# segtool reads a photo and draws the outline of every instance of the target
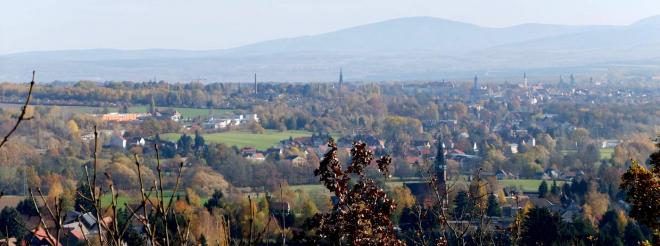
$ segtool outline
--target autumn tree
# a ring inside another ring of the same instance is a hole
[[[652,231],[656,240],[660,240],[660,150],[650,155],[649,161],[650,169],[648,169],[634,160],[631,166],[622,176],[622,181],[619,188],[625,192],[625,201],[631,205],[630,216],[634,218],[641,223],[649,227]]]
[[[375,181],[365,176],[364,169],[374,161],[377,165],[379,170],[385,175],[389,175],[388,167],[391,161],[390,156],[384,156],[376,160],[364,142],[355,142],[351,151],[352,161],[347,168],[343,170],[337,156],[337,146],[332,138],[327,145],[330,149],[325,155],[314,175],[319,176],[325,187],[337,197],[337,201],[330,212],[314,216],[317,222],[316,233],[320,243],[344,244],[349,245],[403,245],[404,243],[397,239],[393,224],[390,217],[396,208],[396,203],[388,197],[386,192],[376,185]],[[353,181],[351,175],[357,175],[357,181]]]

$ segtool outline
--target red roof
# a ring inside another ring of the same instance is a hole
[[[56,241],[58,240],[51,235],[49,238],[48,233],[47,233],[40,225],[33,233],[34,236],[41,241],[47,241],[52,244],[53,243],[55,243],[55,246],[60,246],[62,245],[58,242]]]
[[[414,164],[418,162],[419,161],[419,157],[413,156],[407,156],[405,159],[407,164]]]
[[[455,154],[465,154],[465,152],[459,149],[454,149],[450,151],[450,153]]]
[[[81,230],[80,228],[75,228],[68,232],[75,237],[80,240],[85,240],[85,238],[84,234]]]
[[[425,148],[423,149],[419,152],[423,155],[431,155],[431,149]]]

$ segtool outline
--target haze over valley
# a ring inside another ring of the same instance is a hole
[[[317,35],[296,37],[266,41],[229,49],[197,51],[166,49],[129,50],[107,49],[48,51],[17,53],[0,56],[0,80],[16,81],[33,68],[43,70],[42,81],[63,80],[93,80],[97,81],[116,80],[147,80],[155,78],[170,81],[190,81],[200,79],[208,82],[225,81],[251,81],[251,73],[258,72],[263,81],[323,82],[336,81],[338,71],[341,66],[352,81],[417,80],[434,80],[472,77],[475,73],[487,77],[519,76],[524,72],[540,76],[555,76],[560,71],[596,75],[602,75],[613,70],[636,72],[660,73],[660,16],[646,18],[626,26],[581,26],[525,24],[502,28],[490,28],[433,17],[409,17],[368,24]]]

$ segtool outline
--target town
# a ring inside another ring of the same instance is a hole
[[[434,177],[427,174],[441,164],[445,189],[450,202],[461,202],[476,181],[486,185],[481,191],[487,204],[489,228],[510,228],[529,207],[544,208],[558,215],[564,223],[596,223],[614,208],[626,209],[619,186],[619,173],[634,160],[644,160],[655,148],[654,143],[640,133],[657,134],[658,116],[652,115],[660,90],[648,88],[652,80],[635,87],[571,75],[554,81],[532,81],[524,74],[517,83],[492,83],[475,77],[469,81],[440,81],[397,83],[346,83],[342,73],[338,82],[315,84],[254,83],[250,88],[234,83],[171,85],[165,82],[145,82],[101,83],[94,86],[81,82],[68,85],[50,84],[37,89],[31,109],[35,117],[62,123],[60,128],[25,127],[21,136],[8,146],[25,158],[4,158],[1,166],[14,175],[1,179],[5,190],[2,206],[25,207],[28,195],[24,184],[31,187],[43,186],[49,196],[60,196],[84,187],[73,185],[81,173],[77,165],[86,165],[98,144],[102,169],[113,173],[111,181],[120,192],[118,199],[128,204],[140,202],[134,198],[138,175],[131,166],[134,154],[144,159],[148,171],[143,178],[154,180],[161,168],[171,190],[179,164],[186,189],[176,192],[176,197],[189,206],[208,206],[211,197],[224,194],[225,199],[240,200],[249,195],[270,201],[269,212],[278,222],[275,231],[285,230],[291,233],[290,243],[305,237],[303,223],[313,211],[323,211],[332,197],[312,174],[329,149],[328,140],[335,139],[339,162],[350,163],[354,142],[364,143],[375,156],[389,155],[393,159],[391,177],[381,177],[372,169],[367,169],[367,175],[381,180],[400,204],[395,215],[401,235],[416,232],[414,212],[417,203],[422,210],[434,207],[435,201],[428,182]],[[98,236],[99,226],[90,214],[73,211],[64,220],[65,236],[73,243],[81,243],[87,238]],[[24,88],[17,84],[2,84],[3,103],[8,109],[24,95]],[[66,90],[78,90],[81,100],[57,101]],[[122,101],[111,100],[98,91],[127,94]],[[32,162],[40,160],[36,168],[25,169],[10,164]],[[215,94],[226,100],[195,102]],[[211,227],[201,231],[208,241],[213,235]],[[457,223],[476,223],[480,221],[462,217]],[[32,220],[36,214],[23,207],[27,219]],[[493,235],[508,235],[506,230],[493,229]],[[27,137],[32,128],[40,129],[36,137]],[[153,162],[157,154],[162,164]]]
[[[518,1],[369,0],[351,1],[218,1],[47,0],[41,1],[5,1],[0,9],[0,246],[62,246],[67,245],[122,246],[267,246],[271,245],[438,246],[519,246],[590,245],[637,246],[660,245],[660,34],[660,1],[645,0],[631,1]]]

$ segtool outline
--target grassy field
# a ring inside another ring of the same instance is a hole
[[[516,180],[499,180],[499,183],[503,185],[504,187],[508,187],[512,186],[520,188],[525,192],[534,192],[538,191],[538,189],[542,181],[543,180],[527,179],[518,179]],[[563,181],[557,181],[557,184],[560,188],[565,182]],[[552,184],[552,181],[546,181],[548,184],[548,188],[550,188]]]
[[[117,197],[117,203],[119,207],[123,207],[124,204],[138,204],[142,201],[141,200],[139,193],[135,195],[128,195],[124,194]],[[112,196],[109,194],[103,194],[105,195],[101,196],[101,200],[102,206],[109,206],[111,203]],[[169,203],[171,195],[172,195],[172,191],[168,191],[166,190],[163,195],[164,195],[164,200],[165,204]],[[182,192],[176,192],[182,197],[186,195]],[[155,198],[155,193],[154,193],[150,196]],[[174,199],[176,200],[177,196],[175,194]],[[203,202],[205,202],[205,198]]]
[[[311,136],[312,132],[302,131],[288,131],[282,132],[269,130],[262,134],[255,134],[250,132],[234,131],[218,133],[204,134],[203,136],[206,142],[223,143],[232,146],[236,146],[240,148],[247,146],[252,146],[260,150],[265,150],[279,143],[279,141],[292,137]],[[177,141],[181,134],[171,133],[167,134],[161,135],[162,138],[171,141]]]
[[[599,149],[600,156],[601,160],[608,160],[612,158],[614,152],[614,148],[608,148],[602,149],[603,148]]]
[[[603,160],[610,160],[614,152],[614,148],[599,148],[600,159]],[[574,150],[562,150],[561,153],[565,155],[568,154],[573,154],[577,152]]]
[[[318,184],[307,184],[305,185],[291,185],[290,188],[292,190],[300,190],[305,192],[309,194],[316,194],[326,192],[329,194],[331,193],[325,189],[322,185]]]
[[[543,180],[525,179],[520,179],[516,180],[499,180],[498,182],[504,187],[512,187],[510,186],[521,188],[525,192],[534,192],[538,191],[538,188],[542,181]],[[310,184],[306,185],[294,185],[290,186],[293,191],[299,189],[311,194],[322,194],[326,192],[330,194],[321,184]],[[398,187],[402,186],[404,182],[400,181],[393,181],[387,183],[389,187]],[[557,185],[561,187],[566,181],[557,181]],[[548,187],[552,186],[552,181],[545,181],[548,182]],[[465,182],[463,181],[456,181],[459,182]]]

